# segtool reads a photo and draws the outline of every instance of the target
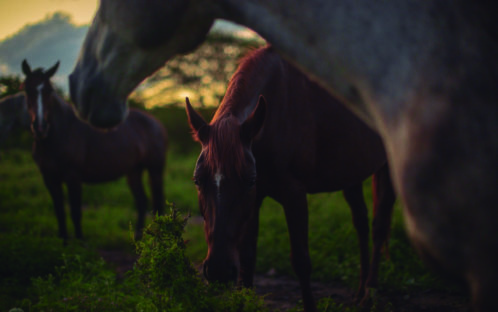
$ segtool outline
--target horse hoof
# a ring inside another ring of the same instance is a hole
[[[361,299],[358,304],[359,307],[367,307],[371,306],[377,297],[377,289],[375,288],[367,288],[364,295]]]

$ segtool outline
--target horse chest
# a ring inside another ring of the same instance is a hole
[[[63,166],[65,158],[61,152],[58,148],[53,146],[50,142],[44,142],[36,141],[33,145],[33,153],[32,151],[33,158],[40,168],[50,169],[50,170],[54,171],[55,169]]]

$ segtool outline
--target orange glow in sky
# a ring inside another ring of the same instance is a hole
[[[72,16],[72,20],[76,25],[89,24],[91,21],[97,9],[99,0],[0,0],[0,41],[18,32],[23,26],[41,21],[47,16],[59,11],[68,13]]]

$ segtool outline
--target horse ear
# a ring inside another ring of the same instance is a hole
[[[202,144],[207,140],[209,126],[208,125],[201,115],[196,112],[191,105],[188,97],[186,97],[186,111],[190,127],[192,130],[194,139]]]
[[[265,120],[266,114],[266,110],[267,104],[265,98],[261,95],[260,95],[257,106],[250,116],[245,120],[241,126],[241,139],[246,142],[250,142],[259,132],[263,126]]]
[[[60,63],[60,61],[57,61],[57,63],[45,72],[45,74],[47,77],[48,78],[52,77],[54,75],[58,68]]]
[[[22,69],[23,73],[27,76],[31,74],[31,70],[30,66],[25,58],[22,63]]]

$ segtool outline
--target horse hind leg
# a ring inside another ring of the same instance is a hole
[[[149,181],[151,189],[152,199],[153,212],[154,216],[159,215],[163,215],[164,213],[165,198],[164,195],[164,179],[163,174],[164,170],[164,166],[157,166],[148,168]]]
[[[147,208],[148,203],[146,194],[143,186],[142,177],[143,170],[139,169],[133,171],[127,175],[127,182],[134,198],[135,206],[137,210],[138,214],[135,235],[136,239],[141,239],[142,233],[145,223],[145,219]]]
[[[372,182],[373,204],[373,213],[372,232],[373,244],[372,261],[370,267],[370,273],[367,280],[366,285],[369,288],[374,288],[378,287],[378,274],[382,249],[385,247],[386,254],[387,254],[388,242],[391,228],[392,214],[396,197],[391,180],[388,165],[386,164],[377,172],[373,175]]]
[[[82,218],[81,197],[82,188],[80,183],[67,183],[69,202],[70,202],[71,216],[75,231],[76,238],[83,239],[81,222]]]
[[[345,199],[349,205],[352,213],[352,220],[358,236],[360,251],[360,284],[356,295],[356,299],[360,299],[365,295],[366,289],[366,281],[369,274],[369,246],[368,248],[369,236],[368,211],[364,199],[362,185],[361,183],[342,190]]]

